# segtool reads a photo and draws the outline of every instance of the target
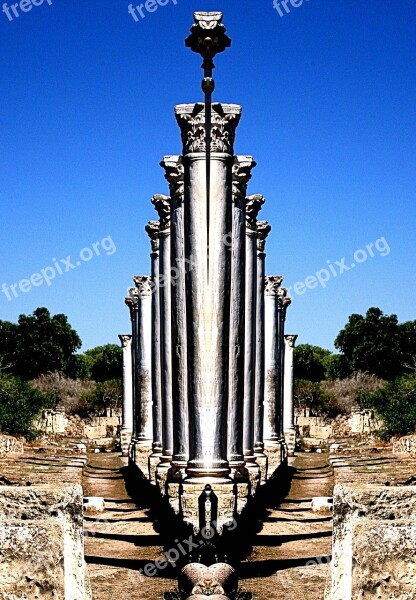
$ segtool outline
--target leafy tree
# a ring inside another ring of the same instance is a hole
[[[361,400],[362,404],[373,409],[383,419],[384,425],[379,434],[383,439],[388,439],[395,435],[403,435],[416,432],[416,375],[406,375],[388,383],[381,389],[371,394],[363,394]]]
[[[324,362],[326,379],[331,381],[341,379],[345,379],[351,375],[351,370],[345,355],[341,354],[332,354],[324,358]]]
[[[116,379],[103,382],[97,383],[94,389],[83,394],[78,404],[78,414],[82,417],[100,416],[105,414],[107,409],[115,409],[121,407],[122,399],[122,385],[120,380]]]
[[[295,382],[294,397],[295,405],[299,411],[300,410],[309,409],[312,415],[319,416],[334,416],[332,413],[332,405],[335,400],[334,395],[330,392],[324,390],[319,382],[313,382],[309,380],[298,380]]]
[[[347,324],[337,337],[335,341],[335,347],[343,353],[352,372],[362,371],[374,374],[383,379],[392,380],[403,372],[403,357],[401,348],[400,329],[396,315],[384,315],[380,309],[372,307],[368,310],[365,316],[354,314],[350,316]]]
[[[326,371],[326,362],[331,355],[330,351],[317,346],[315,346],[308,344],[302,344],[295,348],[294,359],[294,369],[295,377],[298,379],[318,382],[325,379]]]
[[[18,327],[16,324],[5,321],[0,321],[0,371],[9,372],[14,367],[16,359],[17,331]]]
[[[57,371],[67,374],[70,370],[73,353],[81,347],[81,341],[77,333],[70,325],[66,316],[62,314],[52,316],[47,308],[38,308],[30,315],[20,315],[17,328],[16,357],[13,372],[25,380],[30,380],[42,374]]]
[[[400,324],[399,327],[400,343],[402,354],[402,364],[404,373],[416,373],[416,321],[410,321]]]
[[[102,382],[117,379],[121,379],[122,375],[122,352],[120,347],[115,344],[108,344],[106,345],[97,347],[86,351],[85,356],[91,361],[90,374],[91,379],[98,382]]]
[[[10,375],[0,374],[0,431],[14,435],[22,435],[29,439],[33,439],[37,436],[37,432],[33,427],[33,422],[40,414],[42,410],[53,407],[55,403],[55,398],[44,394],[30,385],[30,384]]]

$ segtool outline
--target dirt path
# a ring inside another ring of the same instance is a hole
[[[295,471],[289,495],[277,510],[271,510],[261,532],[256,537],[254,550],[248,560],[241,565],[242,590],[254,592],[254,600],[323,600],[327,572],[326,559],[331,550],[331,516],[313,513],[311,509],[311,497],[329,495],[333,492],[331,474],[325,455],[304,454],[296,458],[294,464]],[[171,579],[172,571],[159,571],[157,577],[141,577],[139,570],[162,554],[161,538],[154,530],[147,511],[140,508],[133,502],[127,493],[122,470],[127,463],[116,454],[98,454],[89,456],[89,463],[84,473],[84,485],[85,495],[104,496],[106,500],[106,511],[98,517],[86,515],[86,557],[89,567],[94,600],[132,599],[161,600],[164,592],[176,589],[176,579]],[[313,560],[314,564],[308,567],[308,562]]]

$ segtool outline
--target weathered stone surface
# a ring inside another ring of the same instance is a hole
[[[6,524],[11,521],[20,520],[24,522],[31,521],[57,522],[61,524],[63,529],[63,546],[65,550],[64,557],[65,600],[84,600],[89,597],[86,582],[86,568],[84,560],[83,513],[83,494],[82,487],[78,485],[43,485],[27,487],[0,487],[0,524]],[[35,544],[32,552],[37,552]]]
[[[352,600],[353,573],[354,545],[354,528],[359,521],[366,523],[383,520],[388,521],[414,519],[416,514],[416,487],[391,487],[372,485],[355,485],[336,485],[334,489],[334,530],[331,592],[330,596],[331,600]],[[353,596],[358,599],[361,596]]]
[[[333,436],[333,430],[331,424],[326,421],[324,417],[304,417],[298,416],[295,420],[297,425],[299,429],[299,432],[302,437],[309,437],[318,439],[323,440],[327,440]]]
[[[39,599],[50,600],[71,598],[65,592],[64,555],[64,523],[56,520],[44,521],[18,521],[0,522],[0,598],[4,600]]]
[[[43,411],[41,418],[35,422],[35,427],[41,432],[47,435],[50,434],[54,435],[59,434],[64,434],[67,426],[69,422],[66,416],[64,411],[54,410]]]
[[[0,435],[0,455],[16,455],[23,454],[24,450],[23,441],[18,439],[11,436],[6,436]]]
[[[393,454],[416,454],[416,435],[412,435],[410,436],[406,436],[394,441],[393,444]]]
[[[352,414],[348,421],[349,425],[350,425],[352,434],[365,435],[369,435],[379,430],[382,426],[382,420],[376,418],[373,410],[360,410],[352,413]]]
[[[416,525],[408,521],[358,521],[353,528],[352,556],[352,598],[362,600],[383,598],[407,600],[416,598]]]

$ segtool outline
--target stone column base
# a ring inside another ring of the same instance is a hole
[[[129,449],[131,441],[132,435],[132,430],[126,429],[121,429],[120,432],[120,443],[121,453],[123,457],[128,456],[129,456]]]
[[[259,465],[260,471],[260,484],[261,484],[265,483],[267,479],[268,463],[268,458],[264,453],[259,454],[261,453],[255,455],[256,459],[256,463]]]
[[[140,470],[144,477],[149,480],[150,479],[149,466],[149,456],[152,452],[151,443],[145,444],[144,443],[135,441],[133,445],[135,447],[130,449],[130,456],[133,461]]]
[[[182,483],[182,493],[180,497],[180,506],[183,516],[183,520],[188,524],[192,525],[195,535],[200,534],[200,498],[208,484],[211,486],[212,492],[216,496],[217,504],[217,513],[211,517],[215,521],[216,531],[221,535],[227,526],[235,528],[235,519],[238,507],[243,511],[248,495],[248,483],[235,484],[232,480],[225,478],[202,477],[200,478],[189,478]]]
[[[161,461],[161,453],[153,453],[149,456],[148,461],[149,479],[152,484],[156,484],[156,478],[157,480],[156,474],[157,468]]]
[[[286,456],[285,448],[282,442],[280,441],[269,445],[265,443],[265,453],[267,457],[268,461],[267,479],[271,478],[275,472],[281,465],[283,463]]]
[[[295,455],[296,441],[296,431],[293,427],[293,429],[285,430],[285,440],[287,447],[288,456],[294,457],[293,456]]]

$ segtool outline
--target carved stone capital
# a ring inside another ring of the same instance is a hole
[[[134,276],[133,280],[138,291],[139,298],[147,297],[151,296],[153,292],[152,277],[148,276]]]
[[[212,103],[211,126],[211,152],[216,153],[225,153],[233,155],[234,149],[235,132],[241,117],[241,106],[229,104]],[[181,131],[183,146],[183,154],[202,152],[206,152],[205,109],[205,105],[202,103],[177,105],[175,108],[175,115]]]
[[[160,227],[160,221],[149,221],[145,228],[145,229],[149,236],[151,241],[152,248],[152,252],[158,252],[160,245],[159,237]]]
[[[264,196],[256,194],[246,197],[246,218],[247,226],[252,230],[256,231],[256,227],[257,217],[265,201]]]
[[[266,221],[262,220],[263,221],[257,221],[256,225],[257,229],[257,248],[258,252],[265,252],[265,243],[268,236],[271,230],[270,224]]]
[[[226,29],[222,22],[223,14],[220,12],[194,12],[194,23],[191,28],[191,33],[185,42],[186,46],[203,57],[212,59],[217,54],[222,52],[231,45],[231,40],[226,34]]]
[[[283,276],[266,276],[265,279],[265,295],[270,296],[278,296],[281,285],[283,280]]]
[[[129,296],[125,299],[125,303],[129,309],[131,318],[133,319],[136,311],[138,310],[139,294],[137,288],[128,288]]]
[[[238,155],[234,157],[234,162],[232,172],[233,196],[241,197],[245,198],[247,190],[248,183],[252,177],[251,172],[256,165],[256,163],[252,156],[242,155]]]
[[[298,335],[296,334],[286,334],[284,337],[286,345],[291,348],[294,348],[295,346],[296,341],[298,337]]]
[[[157,194],[152,197],[151,201],[155,208],[158,213],[160,220],[160,230],[163,230],[169,227],[171,214],[171,197],[159,194]]]
[[[132,335],[130,334],[121,334],[117,337],[119,337],[121,344],[122,348],[127,348],[131,343],[132,339]]]
[[[171,198],[183,198],[184,194],[184,167],[182,161],[182,157],[177,155],[169,155],[164,157],[160,164],[165,170],[165,178],[169,184]]]

